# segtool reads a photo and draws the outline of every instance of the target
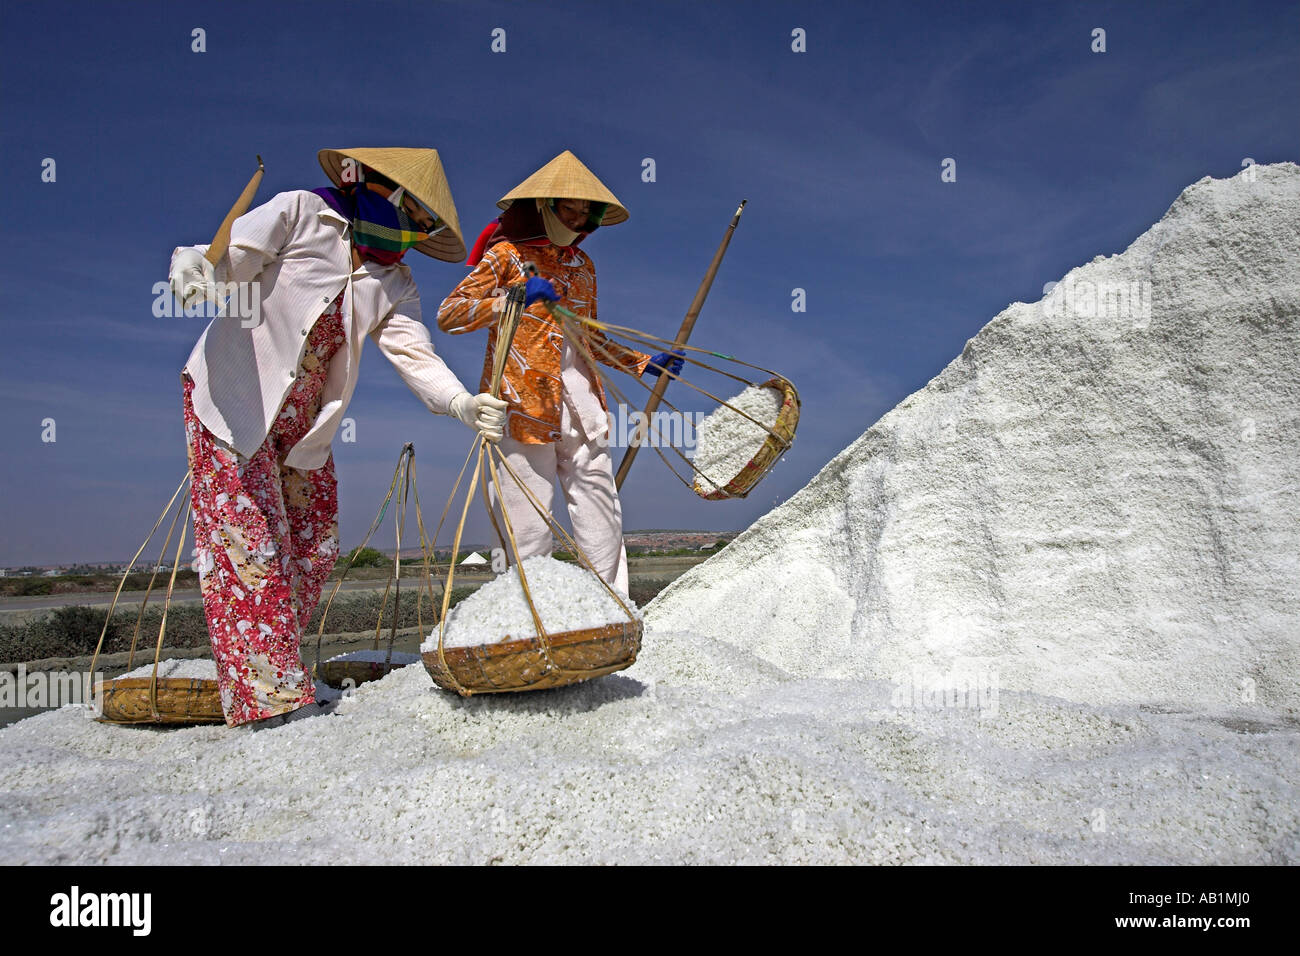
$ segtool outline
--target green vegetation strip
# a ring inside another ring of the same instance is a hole
[[[50,614],[11,625],[0,624],[0,661],[14,662],[92,654],[104,625],[108,607],[67,606],[53,610]],[[339,594],[330,610],[327,625],[327,634],[372,630],[378,620],[383,591]],[[168,613],[165,648],[204,648],[210,644],[202,606],[198,603],[173,604]],[[104,653],[111,653],[129,650],[137,616],[135,608],[127,608],[114,613],[105,640]],[[138,649],[150,653],[156,642],[162,606],[150,604],[142,616]],[[402,628],[417,626],[415,595],[403,594],[398,624]],[[315,639],[324,600],[304,630],[305,638]],[[426,627],[436,622],[437,608],[429,608],[426,601],[420,616]],[[475,591],[476,587],[455,587],[452,592],[452,606]],[[384,637],[391,624],[392,596],[384,619]]]

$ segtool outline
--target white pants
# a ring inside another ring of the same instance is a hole
[[[628,595],[628,563],[622,535],[622,517],[609,450],[571,425],[566,408],[562,417],[560,440],[550,444],[526,444],[505,436],[498,446],[519,478],[526,484],[541,507],[550,513],[553,504],[555,480],[559,478],[575,540],[588,557],[596,571],[609,585]],[[518,547],[520,559],[552,553],[552,529],[506,470],[497,465],[502,497]],[[490,497],[503,534],[505,530],[495,489],[489,484]]]

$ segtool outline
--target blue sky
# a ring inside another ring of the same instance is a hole
[[[740,198],[750,202],[692,341],[783,372],[801,391],[804,415],[794,449],[747,501],[700,502],[647,451],[623,489],[626,528],[741,529],[802,486],[832,456],[959,354],[965,341],[1011,301],[1039,299],[1043,285],[1097,255],[1121,252],[1195,179],[1236,174],[1245,156],[1264,163],[1298,159],[1300,3],[993,4],[320,2],[6,3],[0,40],[0,154],[8,177],[2,195],[0,418],[0,567],[129,557],[185,469],[178,374],[203,321],[152,316],[153,290],[175,245],[207,241],[262,154],[268,167],[260,195],[325,184],[315,155],[322,146],[436,146],[441,152],[468,241],[495,213],[494,201],[561,149],[572,148],[631,210],[629,223],[595,233],[586,247],[598,265],[601,318],[671,337]],[[372,346],[351,409],[358,441],[336,445],[343,545],[357,544],[381,499],[402,441],[416,442],[422,498],[435,521],[471,441],[464,426],[426,413]],[[468,386],[476,385],[486,336],[434,332],[435,346]],[[409,254],[428,317],[466,269]],[[791,312],[792,289],[806,289],[807,312]],[[506,30],[506,53],[490,52],[493,29]],[[944,158],[956,159],[957,182],[940,181]],[[1106,29],[1106,53],[1089,49],[1095,27]],[[206,30],[206,53],[191,52],[193,28]],[[806,30],[806,53],[791,51],[792,29]],[[56,182],[41,182],[43,159],[56,160]],[[41,441],[44,418],[56,419],[56,442]],[[656,182],[641,181],[644,158],[655,159]]]

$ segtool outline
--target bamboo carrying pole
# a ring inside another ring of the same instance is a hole
[[[205,256],[214,266],[226,252],[229,244],[233,222],[247,211],[263,177],[264,169],[262,158],[257,155],[258,167],[246,186],[220,225]]]
[[[224,256],[229,246],[233,222],[247,211],[262,180],[264,169],[262,158],[257,155],[258,168],[221,223],[204,257],[213,267]],[[189,283],[181,291],[181,302],[187,308],[195,303],[203,290],[200,284]],[[204,295],[212,295],[210,288]]]
[[[686,345],[716,275],[747,201],[742,200],[731,221],[680,327],[673,345],[675,349]],[[648,424],[659,405],[672,376],[665,370],[660,374],[644,409],[644,426],[638,429],[621,462],[615,477],[616,489],[620,489],[645,438],[648,434]]]

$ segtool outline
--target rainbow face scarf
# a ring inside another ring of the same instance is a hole
[[[349,185],[342,188],[325,187],[312,191],[321,196],[337,212],[351,222],[353,245],[361,257],[387,266],[400,261],[406,250],[429,237],[400,205],[400,192],[395,194],[399,199],[399,205],[395,205],[387,198],[363,185]]]

